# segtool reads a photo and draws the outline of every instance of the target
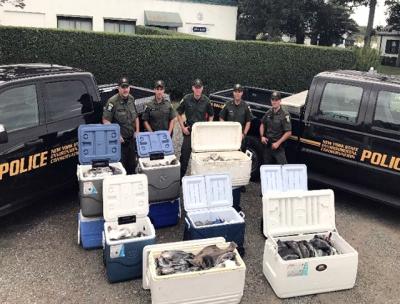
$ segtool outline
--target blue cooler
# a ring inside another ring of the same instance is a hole
[[[180,198],[176,198],[175,200],[166,201],[162,202],[155,202],[151,203],[149,209],[150,209],[149,214],[150,219],[152,222],[155,228],[159,228],[177,225],[179,221],[180,215]]]
[[[78,244],[81,244],[84,249],[91,249],[102,248],[102,237],[104,226],[104,221],[103,217],[95,217],[89,218],[83,216],[81,210],[78,214]]]
[[[78,130],[79,156],[79,161],[80,165],[77,166],[77,174],[79,185],[79,194],[81,210],[82,215],[86,217],[98,217],[103,215],[103,209],[102,186],[104,177],[117,174],[126,175],[126,172],[123,166],[119,161],[121,157],[120,128],[118,124],[90,124],[86,125],[81,125]],[[93,173],[95,169],[97,174],[92,174],[91,170]],[[108,170],[101,173],[104,169]]]
[[[137,149],[139,158],[137,172],[145,174],[148,178],[149,196],[149,202],[160,202],[170,200],[174,200],[180,196],[180,163],[174,154],[173,142],[168,131],[157,131],[155,132],[142,132],[137,135],[136,138]]]
[[[136,175],[118,176],[110,176],[105,178],[103,182],[103,191],[104,213],[103,255],[108,281],[111,283],[134,279],[142,276],[142,264],[143,248],[147,245],[155,244],[155,229],[148,216],[149,209],[147,177],[141,173]],[[126,237],[120,238],[117,235],[122,233]],[[137,236],[137,233],[142,233],[146,236]]]
[[[223,237],[228,241],[235,241],[240,250],[244,248],[245,223],[243,212],[238,212],[233,208],[232,185],[230,176],[226,174],[213,174],[202,176],[185,176],[182,180],[184,207],[186,212],[185,223],[184,240],[190,240],[217,237]]]

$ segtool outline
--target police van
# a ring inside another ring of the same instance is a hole
[[[309,173],[309,179],[365,197],[395,206],[400,207],[400,191],[398,185],[400,181],[400,78],[371,72],[345,71],[322,72],[315,76],[308,91],[293,95],[281,91],[282,104],[290,112],[292,119],[292,137],[286,142],[286,153],[290,163],[306,163]],[[245,147],[253,152],[253,176],[257,175],[259,166],[262,162],[262,147],[259,136],[260,119],[271,106],[270,101],[271,91],[259,88],[245,87],[243,97],[248,102],[253,115],[252,125]],[[232,90],[224,90],[209,95],[217,117],[220,110],[226,102],[232,98]]]
[[[76,166],[78,162],[77,129],[81,124],[100,123],[104,103],[111,96],[116,93],[116,84],[102,85],[99,90],[92,74],[73,68],[64,66],[44,64],[20,64],[14,65],[0,66],[0,216],[19,208],[34,198],[70,184],[76,181]],[[130,92],[138,99],[147,98],[153,95],[152,91],[136,87]]]

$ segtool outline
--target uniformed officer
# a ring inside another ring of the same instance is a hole
[[[115,123],[119,124],[121,132],[121,161],[125,168],[128,174],[133,174],[135,171],[136,160],[134,139],[135,133],[139,131],[139,120],[135,108],[133,96],[130,93],[130,85],[127,77],[123,77],[119,79],[118,86],[118,93],[110,98],[107,102],[104,108],[102,120],[104,124]]]
[[[220,121],[230,121],[239,122],[242,126],[242,149],[244,149],[244,140],[250,128],[251,124],[251,117],[252,117],[250,109],[246,102],[242,100],[243,88],[240,84],[236,84],[233,89],[233,101],[228,101],[225,105],[219,114]]]
[[[178,114],[177,118],[183,134],[183,142],[182,144],[180,161],[181,165],[181,178],[186,174],[191,152],[191,128],[194,123],[204,121],[212,121],[214,113],[210,101],[206,96],[202,94],[203,90],[203,82],[199,79],[195,79],[192,84],[192,89],[193,93],[184,96],[177,109]],[[187,118],[184,122],[183,114]]]
[[[173,131],[175,122],[176,113],[169,101],[165,100],[164,96],[165,92],[165,85],[162,80],[158,80],[155,84],[155,96],[150,103],[146,106],[146,110],[142,116],[142,120],[144,121],[144,126],[146,130],[150,132],[162,130],[168,130],[171,135]]]
[[[274,91],[271,96],[271,102],[272,108],[268,110],[262,119],[259,131],[260,133],[261,141],[264,146],[263,154],[264,164],[270,164],[273,158],[277,164],[287,164],[287,161],[283,144],[291,135],[291,121],[289,113],[281,107],[281,97],[279,92]]]

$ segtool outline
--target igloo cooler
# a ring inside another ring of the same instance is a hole
[[[196,304],[200,303],[205,304],[229,304],[240,303],[243,294],[245,279],[246,266],[237,251],[235,259],[236,265],[230,267],[220,268],[213,268],[206,270],[166,275],[158,275],[156,266],[157,267],[155,259],[165,250],[182,250],[196,254],[205,247],[211,245],[216,245],[221,248],[225,248],[230,245],[222,238],[209,238],[211,239],[196,240],[161,244],[146,246],[143,251],[143,289],[151,289],[151,294],[152,304]]]
[[[121,156],[120,131],[119,125],[115,124],[109,124],[105,125],[99,124],[89,124],[87,125],[81,125],[78,130],[79,156],[80,165],[77,166],[77,174],[79,185],[79,196],[82,215],[86,217],[97,217],[103,215],[103,203],[102,192],[103,180],[105,176],[117,174],[126,175],[126,172],[123,166],[119,161]],[[99,172],[107,167],[111,168],[112,172],[106,172],[102,174],[97,174],[91,175],[90,172],[94,170],[99,170]]]
[[[173,142],[168,131],[157,131],[155,132],[140,132],[136,138],[137,148],[139,157],[138,164],[138,173],[143,173],[148,177],[149,193],[149,202],[158,202],[175,199],[180,196],[180,163],[174,154]]]
[[[142,252],[145,245],[155,244],[155,230],[148,216],[149,209],[148,198],[147,177],[142,174],[135,174],[137,175],[115,176],[106,177],[103,182],[104,214],[103,257],[105,264],[107,277],[109,282],[113,283],[141,277],[142,273]],[[127,231],[132,234],[124,238],[119,239],[115,234],[123,231]],[[146,236],[134,237],[138,233],[144,233]]]
[[[314,191],[304,191],[280,193],[273,193],[263,197],[264,229],[264,233],[267,238],[265,245],[263,261],[263,272],[277,296],[284,298],[333,291],[352,288],[356,280],[358,261],[358,254],[338,233],[335,226],[334,194],[332,190],[318,190]],[[316,235],[328,236],[332,232],[331,241],[339,254],[335,255],[289,260],[282,259],[278,252],[277,240],[290,241],[310,240]]]
[[[185,176],[182,181],[184,206],[186,212],[185,223],[184,240],[201,239],[215,237],[223,237],[228,241],[235,241],[240,252],[244,252],[244,242],[245,228],[244,213],[236,211],[233,207],[232,188],[230,176],[226,174],[212,174],[214,175],[196,176]]]
[[[85,249],[91,249],[102,248],[102,236],[104,228],[104,221],[103,217],[87,217],[83,216],[81,210],[78,214],[78,243]]]
[[[177,199],[167,201],[159,202],[154,202],[150,204],[149,209],[149,217],[155,228],[160,228],[177,225],[181,214],[180,203],[180,198],[175,198]]]
[[[191,175],[199,175],[225,173],[230,173],[233,187],[248,185],[251,173],[252,155],[250,151],[244,153],[240,150],[242,138],[242,127],[240,123],[236,122],[198,122],[193,125],[191,136],[191,145],[192,149],[191,158]]]

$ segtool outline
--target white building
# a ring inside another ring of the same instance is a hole
[[[379,54],[383,57],[383,63],[390,65],[395,65],[399,53],[400,43],[400,31],[390,30],[392,29],[389,28],[378,31],[374,34],[378,37]]]
[[[9,4],[0,7],[0,25],[52,28],[134,33],[136,25],[142,25],[155,26],[175,30],[179,32],[204,36],[211,38],[234,40],[236,36],[237,0],[25,0],[26,5],[24,9],[17,8]]]

